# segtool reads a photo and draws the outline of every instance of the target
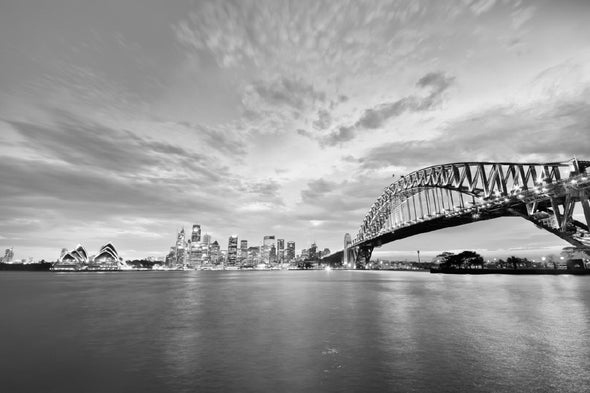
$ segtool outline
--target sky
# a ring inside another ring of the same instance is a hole
[[[257,246],[267,234],[295,242],[298,251],[315,241],[320,248],[341,249],[345,232],[356,233],[371,204],[396,177],[430,165],[461,161],[565,161],[575,156],[590,160],[590,1],[417,1],[340,0],[320,1],[54,0],[43,1],[7,0],[0,2],[0,247],[14,247],[16,257],[55,260],[61,249],[83,244],[91,253],[110,240],[125,259],[165,255],[180,228],[197,223],[226,249],[230,234]],[[432,255],[445,250],[476,249],[487,255],[557,251],[568,244],[520,218],[504,218],[417,236],[384,246],[374,255]]]

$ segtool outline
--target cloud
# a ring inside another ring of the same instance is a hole
[[[490,11],[495,4],[497,0],[474,0],[476,1],[467,0],[466,3],[469,4],[469,7],[474,14],[479,15],[480,15],[486,12]]]
[[[320,146],[332,146],[344,143],[351,140],[355,138],[356,134],[355,133],[355,127],[347,127],[341,126],[337,130],[332,132],[328,135],[320,139]]]
[[[439,95],[450,87],[454,81],[454,77],[452,77],[440,72],[432,72],[427,74],[420,78],[416,84],[419,87],[432,89],[431,96],[437,96]]]
[[[556,161],[569,159],[575,154],[582,157],[585,152],[590,151],[590,140],[587,135],[590,124],[590,116],[588,109],[590,102],[590,88],[581,95],[564,100],[537,102],[525,107],[517,107],[510,105],[492,107],[451,121],[444,125],[436,136],[428,140],[419,140],[387,143],[371,149],[360,159],[362,168],[375,169],[391,166],[401,166],[414,169],[432,165],[450,162],[473,161]]]
[[[307,188],[300,193],[304,202],[314,202],[317,198],[322,196],[331,191],[335,188],[335,183],[327,181],[323,179],[318,179],[307,182]]]
[[[342,229],[360,224],[363,215],[371,200],[376,197],[375,190],[382,190],[385,179],[375,176],[351,176],[349,180],[339,181],[333,181],[322,178],[310,180],[301,192],[301,203],[293,214],[298,220],[304,221],[318,219],[335,224],[340,224]]]
[[[528,7],[520,8],[515,9],[512,14],[512,25],[514,29],[519,29],[534,16],[536,9],[532,5]]]
[[[326,97],[325,93],[316,90],[312,85],[307,83],[300,79],[290,79],[285,77],[281,77],[268,81],[258,81],[246,88],[246,96],[244,100],[247,108],[251,109],[256,108],[261,105],[272,107],[277,107],[284,106],[299,110],[302,110],[312,105],[316,102],[321,102],[325,101]]]
[[[318,111],[317,115],[317,119],[313,121],[313,127],[319,130],[324,130],[328,128],[329,128],[332,123],[332,118],[330,112],[329,112],[324,109],[322,109]]]
[[[312,134],[310,132],[303,129],[297,129],[296,131],[298,135],[300,135],[306,137],[312,138]]]
[[[171,123],[172,125],[177,124],[187,128],[191,133],[190,138],[199,144],[199,146],[205,146],[207,151],[216,151],[220,153],[231,155],[234,159],[239,159],[247,154],[244,136],[234,130],[223,129],[223,126],[214,127],[209,127],[199,124],[190,123],[186,122]],[[224,128],[232,128],[228,126]]]
[[[404,23],[421,12],[422,6],[416,2],[405,4],[383,2],[379,3],[351,1],[327,2],[303,1],[295,3],[269,1],[243,1],[226,3],[220,8],[217,2],[204,1],[196,3],[196,9],[184,20],[173,27],[178,41],[201,56],[211,56],[220,67],[247,67],[254,65],[259,68],[283,68],[296,69],[300,66],[307,68],[322,63],[331,67],[338,64],[358,70],[362,64],[372,63],[375,56],[382,56],[387,50],[375,51],[376,42],[388,43],[396,24]],[[366,52],[377,54],[373,56],[364,56]]]
[[[236,190],[240,193],[242,197],[246,196],[247,197],[240,200],[246,200],[248,205],[258,208],[265,206],[273,206],[276,208],[284,206],[284,202],[280,194],[281,188],[280,184],[275,179],[268,179],[261,181],[251,181],[243,180],[236,186]]]
[[[211,170],[207,156],[187,150],[180,146],[139,136],[128,130],[116,130],[89,120],[83,120],[64,112],[53,113],[58,119],[55,124],[36,124],[18,121],[4,120],[9,124],[24,138],[20,146],[25,150],[31,150],[37,155],[49,160],[57,160],[79,168],[83,167],[90,171],[98,169],[109,171],[119,176],[148,178],[157,175],[161,172],[171,172],[179,168],[189,168],[192,174],[198,174],[210,181],[216,181],[220,178],[217,170]]]
[[[1,157],[6,164],[0,174],[3,191],[0,197],[0,209],[6,219],[17,218],[43,217],[43,223],[66,231],[71,222],[93,222],[101,219],[105,226],[122,224],[113,222],[126,217],[142,217],[161,220],[183,220],[189,212],[199,212],[199,217],[207,217],[214,221],[248,199],[261,199],[278,204],[282,203],[276,193],[278,186],[272,182],[246,183],[228,169],[225,158],[215,153],[219,150],[209,146],[215,139],[212,132],[193,137],[203,152],[196,152],[189,147],[140,135],[128,130],[111,128],[90,120],[82,119],[68,113],[52,112],[53,122],[29,122],[5,120],[19,136],[14,142],[22,148],[18,157]],[[230,158],[239,163],[239,154]],[[230,148],[231,152],[238,153],[242,150]]]
[[[434,109],[441,101],[444,93],[454,83],[454,77],[449,76],[441,72],[431,72],[420,78],[415,86],[428,90],[428,94],[424,96],[412,95],[405,97],[393,102],[380,104],[372,108],[366,109],[357,121],[352,126],[342,126],[320,139],[320,144],[324,146],[331,146],[352,140],[356,135],[357,131],[362,130],[379,129],[389,121],[394,118],[398,117],[405,113],[418,112]]]

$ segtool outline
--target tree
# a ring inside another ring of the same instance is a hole
[[[511,256],[507,258],[507,264],[512,265],[513,269],[517,269],[519,266],[524,265],[530,268],[531,264],[531,263],[528,259],[524,258],[525,259],[514,256]]]
[[[481,268],[483,268],[484,261],[482,256],[477,253],[473,251],[464,251],[459,254],[456,257],[461,261],[461,265],[463,265],[467,267],[478,266]]]
[[[453,258],[455,255],[454,253],[444,251],[442,254],[437,255],[434,260],[434,263],[439,263],[440,267],[447,268],[448,268],[452,265],[454,261]]]
[[[565,260],[572,259],[588,259],[589,257],[590,256],[586,253],[590,251],[584,251],[583,249],[576,247],[568,246],[570,247],[564,247],[561,252],[560,254]]]

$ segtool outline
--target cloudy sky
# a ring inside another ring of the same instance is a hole
[[[111,240],[125,258],[166,254],[178,228],[198,223],[226,248],[228,235],[236,234],[256,246],[267,233],[296,242],[298,250],[316,240],[320,248],[341,249],[345,232],[355,233],[368,209],[392,178],[429,165],[465,160],[550,161],[590,157],[590,1],[376,1],[265,1],[53,0],[45,1],[9,0],[0,2],[0,246],[15,247],[16,256],[55,259],[61,248],[83,243],[91,252]],[[567,245],[516,217],[450,229],[397,242],[380,251],[398,254],[468,248],[494,252],[512,252]]]

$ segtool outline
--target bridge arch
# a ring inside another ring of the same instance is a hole
[[[491,162],[461,162],[430,166],[401,177],[386,188],[373,204],[365,216],[358,232],[352,242],[352,247],[359,247],[359,255],[370,256],[372,248],[402,238],[434,230],[502,216],[520,216],[553,233],[577,247],[590,248],[590,233],[587,226],[590,221],[590,207],[588,200],[590,185],[590,162],[575,159],[565,162],[535,163]],[[586,223],[574,220],[572,216],[574,206],[578,201],[582,204]]]

